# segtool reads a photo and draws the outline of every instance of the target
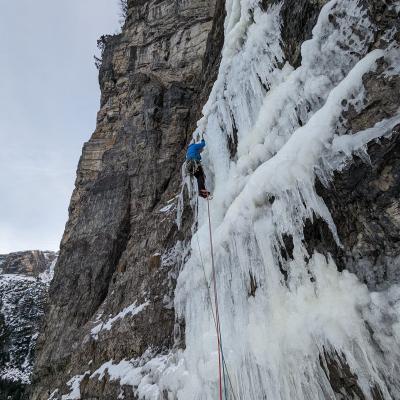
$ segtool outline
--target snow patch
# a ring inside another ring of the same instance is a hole
[[[173,210],[173,209],[175,205],[174,203],[170,204],[169,204],[165,206],[158,211],[161,213],[167,213],[172,210]]]
[[[97,379],[100,381],[107,376],[112,381],[118,381],[121,386],[127,385],[132,387],[133,394],[141,399],[152,400],[158,400],[161,398],[164,384],[163,380],[168,371],[175,370],[176,355],[171,354],[154,356],[149,348],[140,359],[125,360],[115,363],[111,360],[105,363],[91,374],[90,379]]]
[[[50,395],[48,399],[49,400],[53,400],[57,397],[54,397],[58,394],[59,390],[60,389],[55,389]]]
[[[64,400],[77,400],[81,399],[80,386],[80,384],[84,378],[88,375],[90,375],[90,371],[86,371],[85,373],[81,375],[77,375],[71,378],[67,383],[68,387],[69,386],[71,390],[70,394],[62,395],[61,399]]]
[[[119,313],[105,322],[100,323],[91,329],[91,335],[96,341],[100,332],[106,330],[111,330],[112,326],[115,322],[124,318],[129,315],[130,316],[135,316],[146,308],[151,302],[147,301],[141,305],[137,306],[137,301],[125,308]]]
[[[39,274],[39,279],[44,283],[49,284],[52,280],[54,276],[55,268],[58,258],[57,256],[51,263],[48,269],[49,270],[44,271],[43,273]]]

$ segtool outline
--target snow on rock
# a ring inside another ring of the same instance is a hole
[[[85,377],[90,374],[90,371],[86,371],[85,373],[81,375],[77,375],[71,378],[67,383],[71,390],[70,393],[61,396],[61,400],[77,400],[81,399],[80,384]]]
[[[39,275],[39,279],[43,282],[49,284],[53,278],[54,276],[55,268],[57,261],[58,258],[56,257],[51,263],[48,269]]]
[[[99,323],[95,327],[91,329],[91,335],[96,341],[100,332],[105,330],[110,331],[112,327],[115,322],[124,318],[128,316],[134,316],[142,311],[150,304],[148,301],[142,304],[138,305],[136,301],[134,303],[127,307],[123,309],[123,310],[113,317],[104,322]]]
[[[56,389],[50,393],[50,395],[47,400],[54,400],[56,395],[58,394],[59,390],[60,389]]]
[[[121,386],[127,385],[131,387],[134,395],[147,400],[159,400],[162,394],[163,380],[167,371],[171,371],[176,369],[176,356],[172,354],[153,356],[151,349],[148,349],[140,359],[125,360],[115,363],[111,360],[105,363],[90,375],[90,379],[103,380],[106,376],[112,381],[118,381]]]
[[[9,354],[3,358],[0,364],[0,378],[6,380],[26,384],[30,382],[30,375],[32,371],[32,362],[33,352],[37,337],[40,321],[43,315],[47,292],[47,286],[34,278],[18,275],[5,274],[7,275],[0,275],[0,293],[1,297],[0,304],[0,332],[3,331],[2,344],[0,345],[1,353]]]
[[[38,337],[38,333],[47,298],[47,292],[56,260],[56,253],[36,251],[32,252],[22,252],[9,254],[2,257],[4,271],[16,271],[18,273],[0,273],[0,380],[7,388],[7,383],[26,385],[30,383],[35,345]]]
[[[158,211],[161,213],[167,213],[173,211],[176,206],[176,204],[174,203],[170,203],[163,207]]]

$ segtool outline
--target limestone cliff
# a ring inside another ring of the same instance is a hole
[[[190,238],[191,210],[187,210],[180,230],[175,226],[177,197],[180,191],[182,165],[185,149],[217,71],[220,53],[224,12],[223,4],[218,1],[129,1],[128,17],[120,35],[101,38],[105,46],[100,70],[101,106],[97,119],[97,127],[89,142],[85,144],[78,169],[76,187],[71,199],[69,220],[63,238],[55,276],[50,291],[51,302],[43,333],[39,339],[33,399],[45,399],[58,388],[57,395],[68,392],[67,382],[72,377],[98,367],[108,360],[140,357],[149,348],[153,354],[166,352],[179,342],[175,336],[185,332],[174,319],[173,294],[180,265],[185,256],[184,245]],[[120,392],[119,384],[105,384],[84,381],[80,387],[83,398],[115,399]],[[117,319],[110,329],[102,329],[94,336],[90,330],[134,304],[146,306],[136,316]]]

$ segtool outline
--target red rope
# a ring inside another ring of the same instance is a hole
[[[218,299],[216,281],[216,276],[214,260],[213,244],[212,237],[211,220],[210,215],[209,198],[207,197],[208,218],[209,226],[210,246],[212,266],[213,283],[214,289],[214,297],[216,316],[217,339],[218,349],[218,360],[219,382],[219,400],[222,400],[222,377],[221,364],[222,366],[221,358],[221,354],[220,331],[220,322],[219,318]]]

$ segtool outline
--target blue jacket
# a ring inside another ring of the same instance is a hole
[[[190,144],[187,150],[186,157],[187,160],[195,160],[200,161],[201,159],[200,151],[204,148],[206,144],[204,139],[202,139],[201,142],[197,143]]]

